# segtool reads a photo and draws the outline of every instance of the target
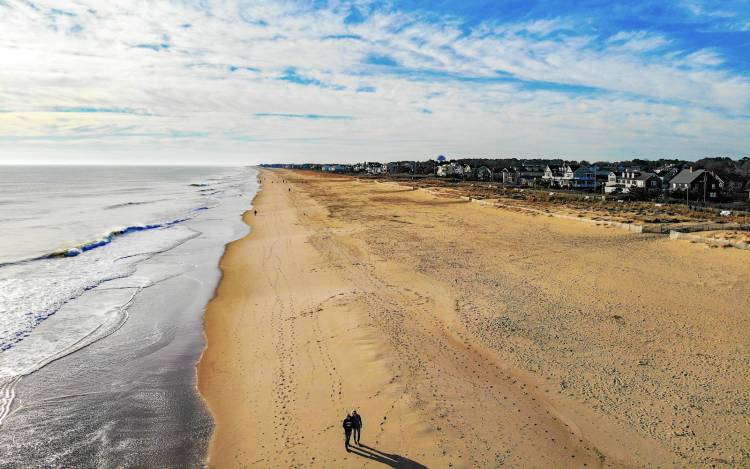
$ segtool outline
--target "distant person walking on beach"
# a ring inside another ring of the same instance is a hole
[[[362,419],[355,409],[352,413],[352,420],[354,436],[354,440],[357,445],[360,445],[360,440],[362,424]]]
[[[345,447],[347,451],[351,451],[349,449],[350,438],[352,433],[353,425],[352,416],[348,414],[343,421],[342,425],[344,430],[345,436]]]

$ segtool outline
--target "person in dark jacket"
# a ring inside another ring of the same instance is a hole
[[[347,451],[351,451],[349,449],[350,438],[352,433],[353,427],[352,415],[347,414],[346,418],[343,421],[342,425],[344,430],[345,436],[345,447]]]
[[[360,444],[360,440],[362,424],[362,419],[360,415],[354,410],[351,417],[352,421],[354,437],[354,441],[358,446]]]

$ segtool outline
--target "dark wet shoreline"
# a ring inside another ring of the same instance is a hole
[[[16,390],[16,410],[7,418],[0,433],[0,467],[129,467],[138,466],[161,467],[198,467],[203,465],[212,428],[211,418],[197,392],[195,366],[203,347],[202,325],[202,308],[207,300],[206,295],[180,295],[179,292],[195,292],[201,288],[194,279],[182,277],[167,280],[143,291],[129,310],[129,320],[117,332],[22,379]]]

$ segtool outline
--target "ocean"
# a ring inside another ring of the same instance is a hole
[[[202,313],[221,275],[217,265],[226,244],[249,231],[241,218],[258,189],[255,169],[250,168],[200,167],[0,167],[0,467],[34,466],[113,467],[145,465],[163,467],[201,466],[212,424],[195,387],[195,364],[203,348]]]

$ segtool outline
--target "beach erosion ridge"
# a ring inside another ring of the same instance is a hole
[[[244,219],[252,228],[249,235],[228,245],[221,263],[223,277],[205,313],[206,348],[198,366],[198,384],[215,424],[208,451],[209,467],[494,467],[502,465],[525,467],[680,467],[693,466],[736,467],[748,464],[747,416],[750,399],[750,366],[747,357],[750,264],[745,251],[713,250],[651,234],[640,235],[572,220],[489,207],[396,184],[314,172],[262,169],[260,177],[262,188]],[[355,408],[364,420],[362,443],[345,452],[341,420]]]

